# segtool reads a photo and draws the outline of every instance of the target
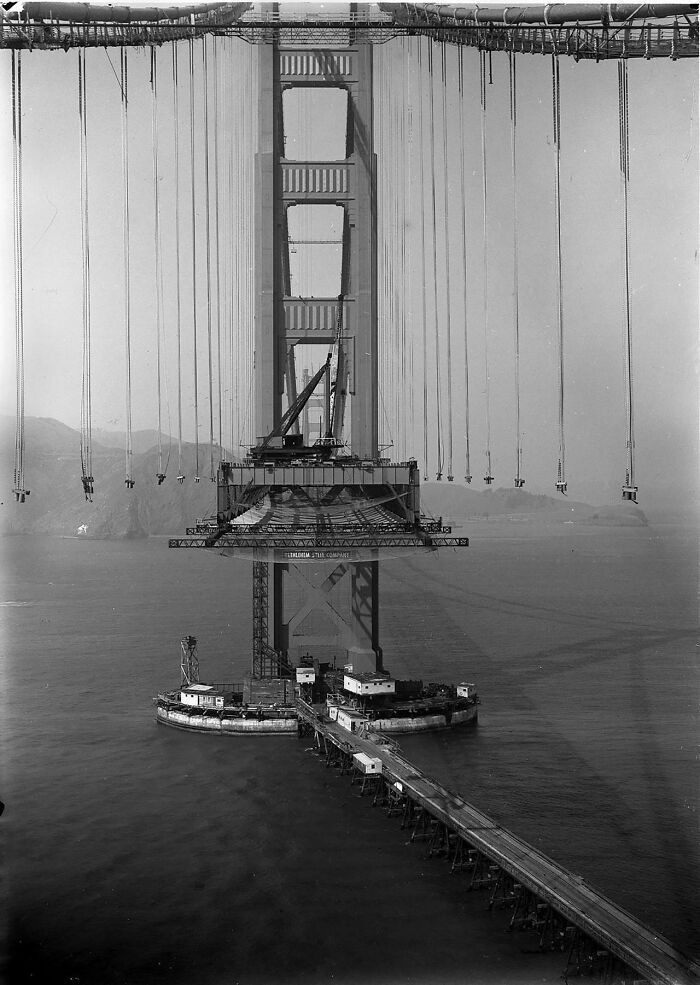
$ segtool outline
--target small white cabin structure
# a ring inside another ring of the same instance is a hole
[[[353,761],[356,768],[365,775],[377,775],[382,773],[382,761],[378,758],[371,757],[364,753],[357,753],[353,755]]]
[[[195,707],[224,708],[224,695],[216,690],[210,685],[199,683],[195,683],[186,688],[182,688],[180,692],[180,700],[182,704],[190,705]]]
[[[369,673],[345,673],[343,686],[345,690],[356,695],[365,696],[370,696],[395,693],[395,681],[390,678]]]
[[[457,685],[457,697],[471,698],[475,697],[477,692],[477,688],[475,684],[471,683],[464,683],[464,682]]]
[[[341,708],[339,707],[337,711],[337,724],[350,732],[355,732],[359,726],[368,722],[367,717],[361,713],[347,708]]]

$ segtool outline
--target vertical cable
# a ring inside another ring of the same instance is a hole
[[[195,109],[194,86],[194,47],[192,38],[188,40],[189,48],[189,102],[190,144],[191,215],[192,257],[192,284],[193,346],[194,398],[195,454],[195,483],[200,482],[199,469],[199,434],[198,411],[198,363],[197,340],[197,314],[196,209],[195,186],[196,182],[195,165]]]
[[[488,248],[487,173],[486,132],[486,53],[483,49],[480,53],[480,82],[481,116],[482,174],[482,201],[483,227],[482,231],[484,272],[483,285],[484,360],[485,364],[486,439],[486,450],[487,468],[484,482],[489,486],[494,480],[492,473],[491,445],[489,351],[488,341],[489,329],[489,310],[488,299],[489,277]]]
[[[131,328],[130,324],[131,308],[130,277],[130,225],[129,202],[129,155],[128,132],[128,71],[127,48],[120,48],[120,78],[121,94],[123,209],[123,255],[124,277],[124,319],[126,370],[125,391],[126,429],[125,460],[125,484],[128,489],[132,489],[135,483],[132,473],[133,454],[132,449],[132,405],[131,382]]]
[[[80,181],[82,280],[82,369],[81,392],[80,435],[81,478],[85,499],[91,503],[94,490],[94,479],[92,474],[91,395],[91,311],[88,188],[87,109],[86,65],[85,49],[78,49],[78,104],[80,131]]]
[[[162,253],[160,217],[159,172],[158,94],[157,79],[157,48],[150,47],[152,130],[152,162],[154,197],[154,245],[156,312],[156,359],[157,381],[158,452],[157,481],[160,486],[166,477],[163,465],[162,430],[162,363],[161,340],[164,331],[163,320],[163,309],[164,305],[163,288]]]
[[[516,143],[517,94],[516,83],[516,60],[514,52],[509,51],[509,73],[511,136],[512,205],[513,223],[513,295],[514,353],[515,381],[516,440],[516,471],[514,482],[515,488],[520,488],[525,484],[521,474],[522,464],[522,439],[520,417],[520,351],[519,328],[519,282],[518,249],[517,194]]]
[[[464,334],[464,366],[465,430],[464,434],[465,442],[465,480],[467,484],[471,483],[470,452],[469,386],[468,333],[467,298],[467,249],[466,226],[466,196],[465,173],[464,129],[464,49],[461,45],[459,49],[458,74],[458,83],[460,98],[459,120],[460,124],[460,183],[461,195],[460,202],[461,220],[462,267]]]
[[[407,339],[407,365],[409,410],[408,414],[409,424],[406,445],[404,449],[404,460],[408,455],[408,450],[413,448],[415,432],[414,352],[414,324],[413,305],[409,302],[412,283],[411,258],[412,253],[406,241],[406,220],[409,214],[413,182],[413,160],[412,87],[411,83],[413,72],[410,63],[412,52],[411,42],[404,37],[402,41],[403,53],[403,90],[406,95],[404,104],[406,135],[405,145],[406,163],[406,174],[404,184],[403,208],[405,220],[404,225],[404,257],[405,267],[404,274],[408,301],[407,310],[407,319],[404,323]]]
[[[436,400],[437,471],[436,476],[437,481],[442,480],[443,464],[443,451],[441,421],[441,401],[442,395],[441,388],[440,345],[437,285],[437,241],[436,218],[436,174],[434,116],[434,92],[433,61],[433,50],[431,41],[428,50],[428,64],[430,81],[429,120],[431,152],[430,160],[431,164],[430,182],[431,190],[432,256],[433,254],[433,293],[435,336]]]
[[[626,59],[621,59],[618,63],[618,84],[620,135],[620,165],[623,211],[624,276],[625,373],[626,431],[627,456],[625,482],[623,489],[623,498],[636,503],[638,488],[635,483],[634,460],[635,443],[634,438],[632,342],[631,321],[629,261],[629,221],[628,198],[629,166],[628,76]]]
[[[561,237],[560,147],[560,91],[559,64],[557,56],[552,55],[553,126],[555,153],[555,188],[556,256],[557,314],[559,364],[558,371],[558,407],[559,455],[557,473],[556,489],[565,495],[567,488],[565,454],[564,411],[564,353],[562,260]]]
[[[217,368],[217,393],[219,458],[223,458],[222,389],[221,356],[221,302],[220,253],[220,178],[219,155],[219,77],[217,51],[217,37],[213,36],[212,51],[214,75],[214,159],[215,181],[215,252],[216,256],[215,277],[215,288],[217,317],[216,322]]]
[[[418,125],[420,208],[422,284],[422,366],[423,388],[423,442],[424,474],[428,476],[428,392],[427,369],[427,312],[426,285],[427,279],[425,237],[425,217],[424,152],[423,105],[423,80],[422,37],[418,38],[418,72],[419,80],[418,95],[419,117]]]
[[[174,143],[175,189],[175,251],[176,311],[177,371],[178,443],[178,471],[177,480],[181,485],[184,480],[182,450],[182,403],[181,312],[181,279],[180,256],[181,227],[180,220],[180,172],[179,149],[179,110],[178,81],[178,65],[177,42],[172,42],[172,64]]]
[[[209,139],[209,84],[207,36],[204,36],[202,43],[204,105],[204,150],[205,188],[205,253],[206,275],[207,319],[208,388],[209,400],[209,437],[210,459],[210,481],[215,481],[216,477],[214,469],[214,420],[213,397],[213,363],[212,340],[212,284],[211,273],[210,194]]]
[[[448,423],[447,476],[449,482],[454,481],[453,464],[453,406],[452,383],[451,303],[450,292],[450,261],[449,224],[448,220],[449,208],[448,138],[447,129],[447,83],[446,42],[442,41],[442,79],[443,83],[442,100],[443,129],[444,199],[444,224],[446,295],[446,338]]]
[[[25,489],[24,468],[25,433],[24,392],[24,334],[23,311],[23,226],[22,203],[22,97],[21,50],[13,50],[11,58],[12,90],[13,143],[13,208],[14,230],[14,263],[16,358],[16,419],[14,473],[14,494],[17,502],[24,503],[30,491]]]

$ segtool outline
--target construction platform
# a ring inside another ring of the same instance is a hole
[[[388,814],[402,814],[402,826],[410,825],[430,841],[429,854],[445,854],[452,859],[452,869],[472,869],[470,888],[490,888],[490,905],[509,905],[514,909],[510,927],[530,926],[540,932],[540,946],[567,943],[574,970],[587,970],[587,963],[598,961],[607,981],[641,981],[663,985],[700,985],[700,965],[682,953],[664,938],[587,884],[582,877],[570,872],[419,770],[401,755],[394,743],[375,735],[371,738],[342,729],[313,706],[297,700],[300,734],[313,735],[315,744],[328,763],[362,778],[363,791],[368,784],[374,795],[374,803],[386,805]],[[609,972],[614,963],[636,974],[616,977]],[[374,764],[371,770],[363,764],[369,761]]]

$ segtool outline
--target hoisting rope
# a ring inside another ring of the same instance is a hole
[[[29,491],[25,489],[24,470],[25,428],[24,401],[24,335],[23,312],[23,227],[22,204],[22,130],[21,126],[22,102],[21,51],[12,49],[11,72],[13,135],[13,208],[14,230],[14,265],[16,356],[16,427],[15,438],[14,483],[13,491],[17,502],[24,503]]]
[[[184,481],[182,450],[182,370],[181,347],[181,287],[180,264],[180,175],[179,152],[179,109],[178,86],[178,66],[177,43],[172,41],[172,65],[174,144],[175,180],[175,266],[176,296],[176,329],[177,351],[177,402],[178,424],[178,469],[177,480],[181,485]]]
[[[433,265],[433,276],[432,280],[433,288],[435,339],[436,395],[437,465],[436,481],[442,480],[443,464],[443,451],[441,417],[441,398],[440,343],[438,309],[437,276],[437,242],[436,219],[436,172],[435,149],[434,114],[434,89],[432,40],[428,49],[428,64],[430,81],[429,118],[431,154],[431,172],[430,176],[431,196],[432,243]]]
[[[161,337],[164,331],[163,322],[163,309],[164,305],[159,193],[158,124],[157,54],[157,48],[150,47],[150,76],[152,104],[152,164],[154,195],[154,248],[155,270],[156,322],[156,358],[157,380],[158,451],[157,478],[158,485],[162,484],[166,477],[163,462],[162,431],[162,368]]]
[[[205,239],[207,314],[208,389],[209,393],[209,439],[210,461],[210,481],[214,482],[216,478],[214,466],[214,419],[213,396],[213,362],[212,339],[212,297],[211,264],[210,209],[209,129],[209,93],[208,48],[206,36],[202,44],[204,102],[204,157],[205,179]]]
[[[567,487],[565,460],[564,407],[564,354],[562,270],[560,168],[560,86],[558,58],[552,54],[553,129],[555,156],[555,191],[557,299],[558,353],[559,358],[558,379],[558,416],[559,438],[559,457],[557,471],[556,489],[565,495]]]
[[[462,266],[464,334],[464,388],[465,410],[465,480],[467,484],[471,483],[470,454],[470,446],[469,433],[470,429],[469,412],[469,382],[468,359],[467,292],[466,202],[464,135],[464,48],[460,45],[458,64],[458,88],[460,96],[460,110],[459,114],[460,128],[460,185],[461,195],[460,204],[461,214]]]
[[[92,473],[91,398],[91,320],[88,179],[87,112],[86,69],[85,49],[78,49],[78,105],[80,132],[80,184],[81,218],[82,294],[82,363],[80,429],[81,480],[86,500],[91,503],[94,490],[94,478]]]
[[[200,482],[199,469],[199,435],[198,412],[198,363],[197,340],[197,313],[196,212],[195,187],[196,183],[195,166],[195,111],[194,88],[194,53],[193,40],[189,38],[189,96],[190,152],[191,218],[192,253],[192,302],[193,324],[193,368],[194,380],[193,393],[195,437],[195,483]]]
[[[638,488],[635,483],[634,464],[634,451],[635,447],[634,434],[632,345],[629,266],[629,226],[628,203],[629,159],[628,83],[627,64],[626,60],[622,59],[618,63],[618,90],[620,133],[620,166],[622,193],[624,242],[625,367],[626,437],[627,456],[625,482],[622,490],[623,498],[636,503]]]
[[[484,355],[485,371],[486,439],[486,453],[487,465],[486,474],[483,481],[489,486],[493,481],[491,454],[490,399],[490,393],[488,331],[488,296],[489,276],[488,253],[487,196],[486,116],[486,87],[487,83],[486,66],[486,53],[483,49],[480,53],[480,79],[482,168],[483,260],[484,269],[483,288]]]
[[[449,210],[448,138],[447,131],[447,85],[446,42],[442,41],[442,77],[443,153],[444,175],[443,185],[444,191],[444,227],[445,249],[446,293],[446,341],[447,375],[448,431],[447,476],[449,482],[454,481],[453,466],[453,414],[451,320],[450,279],[450,263],[449,224],[448,220]]]
[[[520,488],[526,483],[522,477],[522,439],[520,417],[520,349],[519,326],[519,282],[518,249],[517,192],[516,143],[517,104],[516,69],[516,60],[514,51],[509,51],[509,79],[510,101],[511,137],[512,200],[513,226],[513,309],[514,343],[515,394],[516,438],[516,471],[514,482],[515,488]]]
[[[131,350],[130,323],[131,307],[130,284],[130,226],[129,203],[128,102],[128,73],[127,48],[120,48],[121,125],[122,147],[123,209],[123,254],[124,276],[124,314],[126,373],[125,402],[126,424],[125,465],[125,486],[131,490],[135,484],[132,473],[133,455],[132,451],[131,386]]]
[[[425,196],[424,173],[424,148],[425,144],[423,126],[423,88],[422,38],[418,37],[418,72],[419,78],[418,101],[419,159],[420,163],[419,174],[420,200],[421,251],[422,265],[422,355],[423,395],[423,447],[424,469],[426,476],[428,472],[428,393],[427,370],[427,310],[426,287],[427,278],[425,240],[425,213],[424,202]]]

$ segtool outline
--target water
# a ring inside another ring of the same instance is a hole
[[[149,696],[178,679],[179,636],[197,634],[205,677],[240,680],[249,663],[250,568],[201,552],[168,552],[165,539],[128,543],[9,537],[1,543],[4,644],[3,788],[4,884],[9,901],[7,981],[88,985],[263,983],[511,983],[558,982],[563,966],[561,955],[535,956],[528,936],[505,934],[505,914],[488,914],[482,894],[469,894],[442,862],[424,860],[421,850],[334,771],[326,771],[296,738],[225,738],[191,735],[155,726]],[[469,551],[383,565],[381,624],[386,663],[397,676],[477,681],[483,701],[478,729],[402,739],[404,750],[431,773],[657,928],[685,950],[700,954],[700,930],[693,924],[698,868],[697,801],[693,777],[696,737],[696,566],[694,534],[677,527],[560,530],[556,536],[532,536],[530,529],[476,525]]]

